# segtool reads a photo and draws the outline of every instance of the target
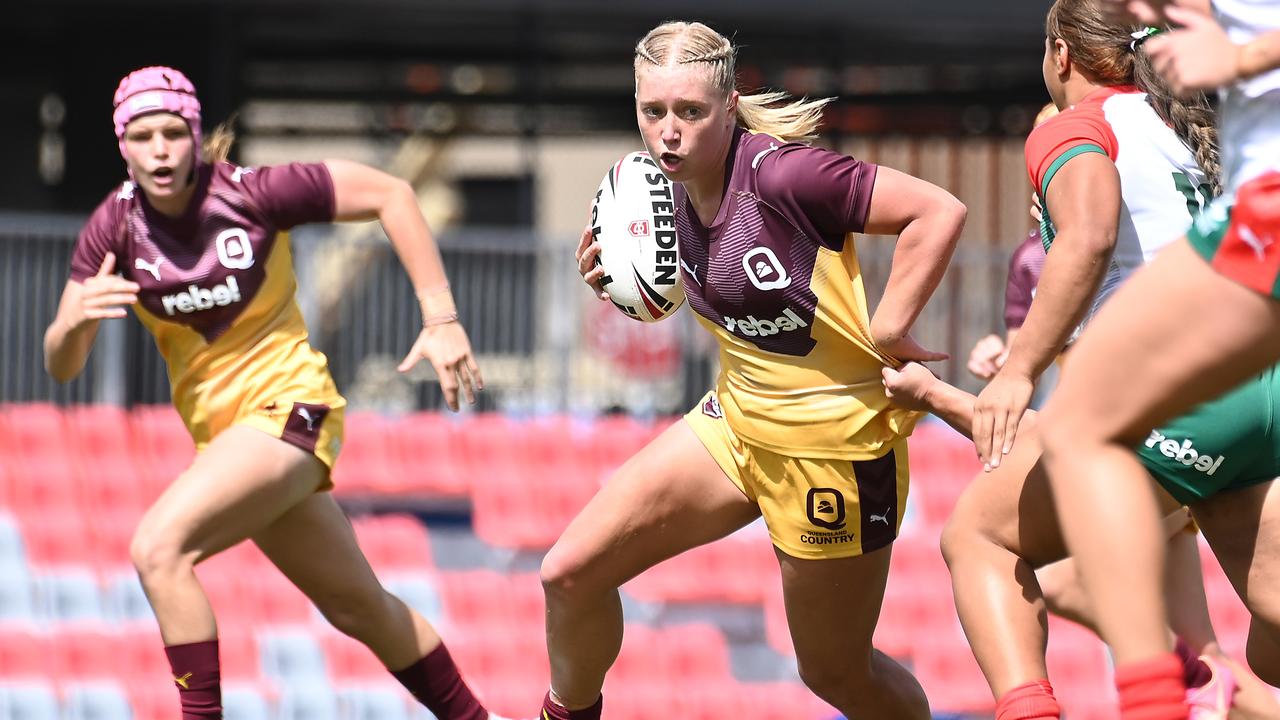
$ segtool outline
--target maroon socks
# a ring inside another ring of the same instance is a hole
[[[174,682],[178,689],[183,720],[221,720],[222,714],[218,640],[211,640],[165,647],[165,651],[172,670]]]
[[[393,671],[392,675],[423,705],[429,709],[439,720],[488,720],[489,714],[476,698],[463,680],[448,650],[443,643],[416,663],[400,671]]]
[[[537,720],[601,720],[603,697],[602,696],[589,708],[571,711],[556,703],[551,698],[550,692],[545,698],[541,713]]]
[[[1183,677],[1185,685],[1189,689],[1202,687],[1212,679],[1212,669],[1194,653],[1182,638],[1177,638],[1174,651],[1183,665]]]

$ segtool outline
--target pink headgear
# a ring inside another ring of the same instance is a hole
[[[155,112],[170,112],[178,115],[186,121],[192,133],[197,161],[201,145],[201,107],[193,85],[185,75],[177,70],[162,66],[153,66],[135,70],[122,79],[114,95],[114,105],[113,120],[121,154],[125,156],[125,129],[129,122],[142,115]]]

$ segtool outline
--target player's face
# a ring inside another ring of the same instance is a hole
[[[168,200],[181,196],[190,186],[191,171],[194,163],[194,141],[189,126],[181,117],[170,113],[152,113],[135,119],[128,124],[125,131],[125,155],[134,180],[153,202]]]
[[[733,135],[736,92],[727,97],[713,85],[706,70],[695,65],[668,67],[643,66],[637,74],[636,106],[638,125],[646,148],[666,176],[674,182],[685,182],[723,171],[727,150]]]

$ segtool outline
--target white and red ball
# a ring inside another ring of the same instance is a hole
[[[597,262],[606,272],[601,284],[616,306],[629,317],[647,322],[660,320],[674,313],[686,299],[681,281],[674,212],[673,186],[645,151],[629,153],[612,167],[600,184],[591,208],[591,230],[601,249]]]

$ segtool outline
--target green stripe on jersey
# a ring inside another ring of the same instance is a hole
[[[1089,143],[1074,146],[1066,150],[1053,161],[1043,179],[1040,190],[1042,200],[1047,200],[1047,190],[1052,179],[1065,163],[1076,156],[1086,153],[1094,152],[1106,155],[1105,149],[1097,145]]]

